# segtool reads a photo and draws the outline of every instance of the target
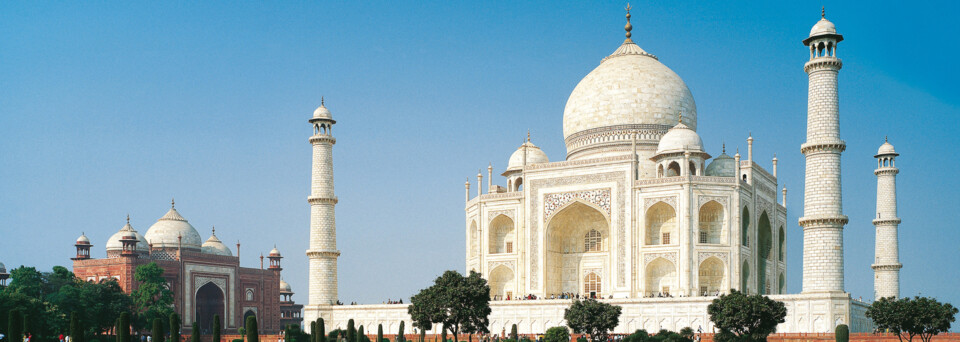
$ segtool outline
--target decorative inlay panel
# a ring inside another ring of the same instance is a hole
[[[647,253],[643,255],[644,266],[645,266],[657,258],[663,258],[675,264],[676,266],[677,260],[677,253],[673,252],[665,252],[661,253]]]
[[[728,257],[728,253],[724,252],[698,252],[698,264],[702,263],[702,262],[711,257],[716,257],[723,261],[725,265],[729,263]]]
[[[711,201],[715,201],[719,203],[725,207],[728,207],[729,200],[727,196],[699,196],[698,203],[698,207],[702,207],[705,204]]]
[[[500,215],[504,215],[514,221],[515,221],[515,210],[511,209],[508,209],[504,210],[498,210],[490,211],[488,214],[488,223],[498,216]]]
[[[515,271],[516,269],[516,265],[514,260],[509,260],[505,261],[492,261],[488,262],[488,266],[487,271],[488,273],[497,267],[502,265],[508,267],[511,271]]]
[[[611,212],[617,214],[616,219],[611,215],[611,228],[615,227],[618,235],[617,248],[617,264],[618,286],[625,287],[626,272],[625,263],[626,257],[625,218],[626,193],[628,172],[608,172],[586,175],[530,180],[528,184],[530,193],[535,195],[530,198],[529,208],[540,208],[541,197],[537,195],[538,189],[559,186],[575,184],[586,184],[606,182],[616,182],[615,187],[617,202],[611,204]],[[531,251],[529,255],[530,265],[529,272],[530,286],[535,289],[539,287],[539,260],[540,252],[539,240],[541,224],[535,215],[528,215],[528,221],[529,235],[531,247]]]
[[[546,223],[555,212],[567,204],[577,199],[583,200],[587,202],[595,205],[604,211],[609,217],[610,213],[610,194],[611,192],[609,188],[600,189],[560,193],[554,193],[545,195],[544,202],[544,222]]]
[[[194,289],[195,291],[208,283],[212,283],[216,286],[218,286],[223,293],[227,293],[226,286],[226,278],[219,278],[203,276],[196,276],[194,279]]]
[[[675,209],[677,208],[677,200],[676,196],[666,196],[666,197],[644,198],[644,211],[645,211],[658,202],[663,202],[668,204]]]

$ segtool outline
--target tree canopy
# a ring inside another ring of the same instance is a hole
[[[490,288],[480,274],[473,271],[465,277],[458,272],[450,270],[445,272],[434,281],[434,285],[422,290],[411,298],[411,303],[408,307],[408,312],[411,316],[416,327],[425,330],[429,330],[433,324],[441,324],[445,326],[444,331],[448,330],[454,334],[454,339],[458,340],[459,333],[487,333],[488,320],[491,310],[489,304],[489,296]]]
[[[141,326],[158,318],[165,322],[173,311],[173,293],[163,275],[164,270],[152,261],[151,263],[138,266],[135,271],[134,276],[135,280],[139,282],[139,287],[130,294],[140,317]]]
[[[932,298],[925,297],[903,298],[898,299],[892,298],[882,298],[871,305],[865,315],[873,320],[878,329],[896,334],[901,342],[906,338],[909,342],[916,336],[920,336],[922,341],[929,341],[937,334],[948,331],[958,312],[957,308],[948,303],[942,303]]]
[[[622,307],[604,303],[591,299],[582,300],[574,300],[570,308],[565,309],[564,319],[567,321],[568,326],[576,333],[585,333],[589,335],[592,341],[606,341],[608,332],[614,329],[619,323],[619,318],[622,311]]]
[[[732,337],[737,337],[741,340],[762,341],[769,335],[775,332],[778,324],[785,322],[786,312],[785,304],[761,295],[748,295],[733,289],[730,294],[726,294],[714,299],[708,307],[707,311],[718,330],[716,341],[726,340]]]

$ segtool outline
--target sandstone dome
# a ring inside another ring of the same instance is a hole
[[[127,233],[132,233],[137,240],[137,244],[135,250],[139,252],[149,252],[149,245],[145,237],[132,228],[128,220],[127,224],[116,233],[111,236],[106,243],[105,247],[108,252],[115,251],[122,251],[123,247],[121,240]]]
[[[209,238],[202,244],[201,249],[202,253],[217,255],[228,256],[232,256],[231,250],[216,237],[215,232],[213,232],[210,238]]]
[[[282,279],[281,279],[279,284],[280,290],[283,293],[293,293],[292,291],[292,287],[286,282]]]
[[[519,170],[525,165],[544,163],[548,163],[549,160],[546,154],[538,147],[530,142],[529,137],[528,140],[517,149],[509,158],[507,170]],[[524,164],[524,158],[526,158],[526,164]]]
[[[661,138],[656,151],[657,154],[688,151],[695,152],[703,152],[703,146],[702,140],[696,132],[681,122],[672,128]]]
[[[683,122],[692,130],[696,129],[697,109],[691,92],[682,79],[674,72],[659,61],[657,57],[646,52],[628,38],[614,53],[603,59],[599,65],[579,82],[572,92],[565,106],[563,120],[563,130],[568,156],[580,150],[589,149],[590,145],[611,144],[630,144],[630,134],[639,133],[642,140],[656,140],[663,132],[672,127],[678,122],[678,116],[683,112]]]
[[[179,244],[178,237],[182,237],[182,247],[185,249],[192,249],[197,250],[201,249],[202,240],[196,229],[183,217],[177,212],[175,208],[171,208],[167,213],[148,229],[145,235],[146,240],[155,248],[177,248]]]
[[[731,157],[724,152],[708,164],[704,171],[706,176],[736,177],[736,163],[735,159]]]

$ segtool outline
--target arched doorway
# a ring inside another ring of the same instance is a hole
[[[514,253],[515,234],[514,221],[505,215],[499,215],[491,221],[490,226],[489,246],[488,246],[490,254],[508,253]]]
[[[713,296],[717,295],[721,289],[724,273],[724,267],[722,261],[715,257],[710,257],[700,264],[698,276],[699,280],[699,292],[701,296]]]
[[[256,317],[256,313],[252,310],[248,310],[244,313],[243,318],[243,320],[240,325],[243,326],[245,326],[246,322],[248,317]],[[259,321],[258,319],[258,323],[259,325]]]
[[[705,244],[720,244],[723,224],[723,206],[716,201],[712,201],[712,200],[701,206],[699,213],[699,226],[698,243]]]
[[[773,288],[767,276],[768,262],[772,262],[772,230],[769,218],[765,211],[760,214],[758,225],[757,264],[757,290],[759,294],[770,294]]]
[[[493,269],[488,277],[490,288],[490,293],[491,299],[502,300],[513,298],[513,292],[515,287],[514,282],[515,277],[513,270],[506,266],[500,265]]]
[[[212,282],[202,286],[197,290],[196,297],[196,316],[200,329],[205,333],[212,331],[215,314],[221,316],[221,325],[225,323],[222,319],[225,319],[225,297],[223,291]]]
[[[672,244],[676,243],[676,217],[675,208],[664,202],[657,202],[646,211],[646,221],[645,244],[650,245]]]
[[[546,295],[558,295],[562,293],[580,293],[584,288],[582,274],[585,265],[590,269],[595,269],[598,277],[603,278],[606,274],[606,265],[609,265],[609,222],[603,213],[590,205],[580,202],[573,202],[561,210],[551,218],[547,226],[546,234],[545,263],[545,285]]]
[[[645,270],[645,294],[653,296],[670,296],[672,291],[677,284],[676,280],[676,266],[671,262],[663,258],[658,258],[648,264]]]

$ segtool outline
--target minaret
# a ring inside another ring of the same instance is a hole
[[[803,67],[809,78],[807,130],[806,142],[801,145],[801,151],[805,156],[806,161],[804,193],[804,214],[798,221],[804,233],[802,292],[844,292],[843,227],[849,220],[842,214],[841,191],[841,154],[845,149],[845,142],[839,138],[839,121],[837,77],[842,65],[841,60],[836,57],[836,46],[843,38],[836,30],[834,24],[827,20],[822,12],[822,18],[812,29],[808,38],[802,43],[809,47],[810,59]]]
[[[335,206],[338,201],[334,193],[334,185],[332,148],[336,141],[332,134],[332,127],[336,122],[322,100],[320,107],[316,109],[313,116],[309,121],[313,127],[313,134],[309,140],[313,148],[311,193],[307,200],[311,207],[310,238],[310,246],[306,253],[309,259],[309,291],[308,302],[310,306],[336,304],[338,296],[337,260],[340,254],[336,245]]]
[[[875,262],[872,266],[875,272],[875,300],[886,297],[899,297],[899,272],[902,267],[898,255],[898,226],[901,221],[897,214],[896,185],[896,176],[899,171],[895,164],[895,159],[898,155],[895,151],[893,145],[886,141],[878,150],[877,156],[878,166],[874,173],[877,177],[877,200],[876,207],[877,215],[873,221],[876,228]]]

